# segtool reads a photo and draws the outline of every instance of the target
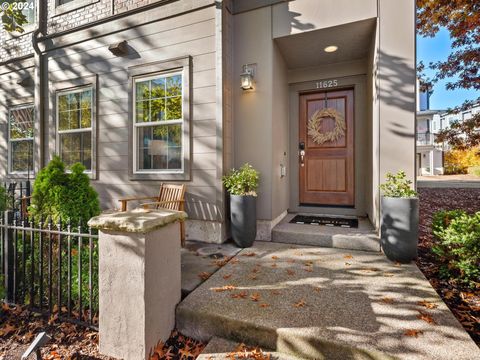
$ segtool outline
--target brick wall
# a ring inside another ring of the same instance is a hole
[[[22,57],[33,53],[32,40],[32,33],[30,33],[19,35],[12,35],[6,32],[3,28],[0,20],[0,62],[6,61],[10,59]]]

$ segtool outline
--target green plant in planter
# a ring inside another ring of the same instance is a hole
[[[380,185],[380,189],[381,189],[385,197],[406,198],[417,197],[417,192],[412,189],[412,181],[407,179],[405,171],[400,171],[396,174],[388,173],[386,175],[386,182]]]
[[[246,163],[242,167],[238,169],[234,169],[227,175],[223,176],[222,180],[224,185],[228,192],[232,195],[244,195],[257,196],[257,191],[259,183],[259,172],[253,168],[250,164]]]

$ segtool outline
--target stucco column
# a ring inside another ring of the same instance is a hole
[[[161,210],[134,210],[126,212],[108,212],[91,219],[88,225],[99,229],[99,349],[102,354],[126,360],[140,360],[147,359],[150,352],[159,340],[166,341],[175,325],[175,308],[181,298],[180,228],[177,221],[186,217],[184,212]]]

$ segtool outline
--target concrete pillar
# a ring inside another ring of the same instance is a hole
[[[161,210],[134,210],[126,212],[108,212],[91,219],[89,225],[99,230],[99,349],[101,354],[126,360],[139,360],[148,359],[149,353],[159,340],[166,341],[175,325],[175,308],[181,298],[180,227],[177,221],[186,217],[184,212]]]

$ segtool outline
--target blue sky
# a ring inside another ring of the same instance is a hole
[[[425,65],[440,60],[445,60],[451,52],[451,42],[448,31],[444,29],[441,29],[434,38],[424,38],[420,36],[417,36],[417,61],[423,60]],[[445,109],[459,105],[465,100],[475,99],[480,96],[479,92],[472,90],[456,89],[458,90],[446,90],[445,85],[449,80],[438,81],[434,88],[434,92],[430,99],[430,109]],[[428,68],[425,72],[430,77],[432,77],[432,73]]]

